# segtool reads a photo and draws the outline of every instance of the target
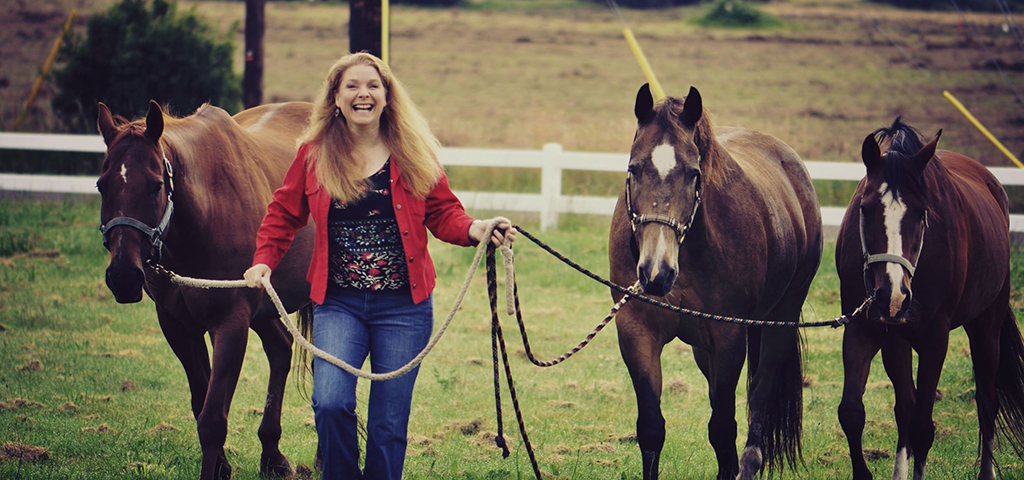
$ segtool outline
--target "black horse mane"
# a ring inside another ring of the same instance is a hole
[[[884,166],[884,176],[888,189],[894,196],[899,197],[901,189],[906,189],[911,193],[920,195],[924,190],[923,175],[916,175],[910,167],[909,163],[924,145],[919,131],[903,121],[902,116],[898,116],[890,127],[884,127],[872,132],[876,140],[881,145],[885,140],[889,140],[889,149],[881,155]]]

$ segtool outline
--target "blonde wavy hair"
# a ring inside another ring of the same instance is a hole
[[[344,55],[330,69],[315,98],[311,122],[299,138],[299,142],[309,144],[308,167],[315,167],[315,173],[320,184],[334,198],[345,204],[357,200],[366,194],[368,187],[359,169],[351,168],[353,141],[344,116],[335,117],[335,100],[342,77],[347,68],[357,65],[367,65],[376,69],[386,91],[386,105],[380,117],[380,132],[382,139],[392,156],[392,161],[399,166],[401,174],[413,195],[424,199],[443,174],[437,155],[440,144],[429,128],[428,123],[412,102],[405,87],[394,75],[391,69],[377,57],[364,52]]]

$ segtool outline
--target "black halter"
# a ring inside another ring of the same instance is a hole
[[[105,224],[101,223],[99,229],[102,235],[104,247],[109,249],[108,244],[107,233],[114,227],[123,225],[132,227],[139,230],[150,238],[151,246],[150,257],[145,261],[149,265],[154,265],[160,262],[163,243],[162,239],[173,213],[173,169],[161,144],[160,146],[164,169],[164,178],[168,189],[167,198],[167,206],[160,222],[157,227],[153,228],[135,218],[122,216],[114,218]]]
[[[860,214],[859,230],[864,262],[863,275],[866,294],[871,295],[871,285],[868,278],[870,265],[876,263],[895,263],[905,268],[912,280],[923,251],[923,247],[924,235],[928,227],[928,216],[926,210],[922,219],[922,232],[919,244],[917,259],[912,263],[902,256],[888,253],[880,254],[869,254],[867,246],[864,231],[864,222],[863,213]]]
[[[679,221],[675,218],[659,214],[644,214],[638,215],[633,209],[631,201],[631,189],[630,185],[631,181],[632,173],[627,173],[627,177],[625,189],[626,195],[627,212],[633,233],[642,225],[646,223],[659,223],[667,226],[671,228],[676,232],[678,239],[678,244],[681,245],[692,225],[702,201],[702,193],[703,183],[698,181],[695,191],[693,209],[685,224],[680,225]],[[698,155],[698,164],[700,161],[700,156]]]

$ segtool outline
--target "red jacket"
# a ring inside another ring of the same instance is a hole
[[[317,226],[312,261],[306,278],[311,284],[310,298],[318,304],[323,304],[328,280],[328,243],[326,223],[331,201],[330,195],[320,185],[313,169],[307,169],[306,155],[309,149],[307,145],[302,145],[286,175],[282,186],[276,190],[257,234],[257,245],[252,265],[264,263],[274,270],[291,244],[296,233],[307,224],[310,214]],[[469,227],[473,220],[449,188],[447,178],[444,174],[424,200],[411,194],[396,162],[391,162],[392,199],[408,267],[410,289],[414,303],[419,303],[427,298],[435,286],[436,271],[427,249],[426,227],[440,240],[460,246],[468,246],[473,244],[468,235]]]

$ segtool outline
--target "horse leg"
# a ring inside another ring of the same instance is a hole
[[[168,312],[157,306],[158,322],[169,345],[183,366],[189,384],[193,416],[198,419],[205,401],[211,370],[207,346],[202,332],[198,332],[187,329]]]
[[[202,454],[201,480],[229,479],[231,475],[231,468],[224,455],[223,449],[227,433],[227,417],[242,365],[247,344],[250,314],[250,309],[246,307],[239,307],[211,332],[213,344],[213,363],[210,384],[202,412],[197,419],[197,427]]]
[[[662,376],[660,356],[666,342],[656,338],[648,331],[633,332],[620,326],[619,346],[621,354],[632,379],[638,407],[637,430],[637,437],[642,456],[643,480],[657,480],[660,454],[665,440],[665,421],[661,411],[660,400],[662,389]]]
[[[838,409],[838,417],[848,442],[854,479],[859,480],[873,478],[863,456],[862,437],[865,421],[863,397],[872,359],[881,347],[879,337],[856,323],[846,325],[843,338],[843,350],[844,382],[842,399]]]
[[[940,328],[936,331],[927,333],[931,334],[916,342],[919,359],[917,378],[917,400],[911,422],[910,446],[914,457],[914,480],[922,480],[924,476],[928,453],[933,443],[935,430],[932,418],[936,390],[948,348],[948,330]]]
[[[801,424],[803,379],[798,329],[789,327],[772,327],[761,331],[760,351],[757,372],[751,380],[748,393],[749,425],[746,444],[739,461],[740,467],[739,479],[746,480],[753,479],[765,465],[771,470],[777,467],[781,469],[784,461],[794,464],[799,456],[799,441]],[[791,315],[784,316],[773,312],[767,318],[795,318]]]
[[[735,392],[743,365],[745,347],[743,329],[735,328],[737,332],[731,335],[725,332],[714,336],[717,349],[713,352],[694,348],[695,358],[708,381],[710,402],[713,411],[708,424],[708,438],[715,452],[718,463],[718,480],[733,480],[739,471],[736,446],[737,426],[735,418]]]
[[[257,318],[253,320],[252,328],[261,337],[270,367],[270,375],[264,412],[258,432],[263,448],[260,463],[260,471],[262,475],[286,477],[292,475],[292,469],[287,459],[278,448],[281,435],[281,411],[285,386],[291,363],[292,336],[277,318]]]
[[[913,382],[912,369],[912,354],[910,346],[902,337],[892,335],[885,339],[882,346],[882,356],[884,366],[894,388],[896,400],[894,411],[898,431],[897,448],[892,480],[906,480],[909,472],[909,459],[911,452],[909,446],[911,414],[914,410],[916,393]]]

